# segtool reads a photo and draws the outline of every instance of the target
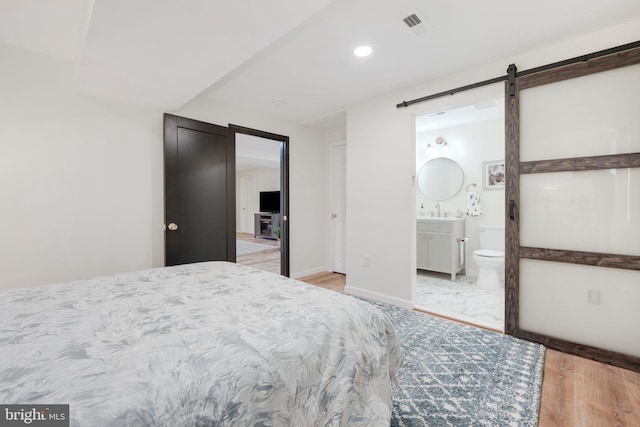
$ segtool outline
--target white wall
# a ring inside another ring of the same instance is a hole
[[[454,160],[462,167],[464,174],[464,180],[460,191],[451,199],[437,202],[427,198],[416,185],[416,205],[419,218],[421,204],[426,212],[434,211],[435,204],[439,203],[442,213],[459,211],[466,213],[467,194],[466,189],[470,184],[477,184],[473,189],[480,192],[482,209],[482,214],[478,216],[465,216],[465,235],[469,239],[466,245],[465,259],[467,264],[466,271],[467,275],[477,275],[478,267],[472,258],[473,251],[479,248],[479,237],[478,226],[482,224],[495,225],[504,225],[505,199],[504,189],[483,191],[482,162],[492,160],[504,160],[504,141],[505,137],[504,126],[504,119],[493,119],[485,121],[444,128],[433,131],[418,132],[416,136],[416,175],[424,163],[433,158],[444,156]],[[448,143],[445,153],[437,153],[437,148],[427,148],[427,143],[436,139],[439,135],[445,137]]]
[[[70,280],[145,268],[162,264],[162,113],[152,109],[104,101],[73,93],[70,83],[74,68],[71,63],[18,49],[0,45],[0,173],[0,223],[3,229],[0,241],[0,290]]]
[[[411,181],[415,171],[414,117],[418,114],[442,108],[471,104],[491,88],[482,88],[397,110],[396,105],[402,101],[412,99],[502,75],[511,62],[523,70],[635,41],[640,39],[640,21],[636,21],[579,38],[562,42],[539,50],[521,54],[438,80],[383,96],[348,108],[347,115],[347,191],[348,203],[347,291],[411,306],[415,290],[415,217],[416,213],[415,188]],[[363,255],[370,255],[370,266],[363,266]]]
[[[290,264],[292,277],[300,277],[325,270],[327,265],[327,238],[326,227],[328,220],[325,214],[328,201],[328,194],[326,184],[327,165],[325,153],[324,134],[322,130],[309,128],[266,115],[262,112],[253,111],[228,104],[224,104],[202,94],[174,113],[181,116],[225,126],[231,123],[237,125],[287,136],[290,138],[289,150],[290,156],[290,216]]]
[[[280,191],[280,169],[256,167],[249,170],[236,173],[236,230],[241,232],[242,218],[242,190],[241,182],[242,178],[246,178],[251,177],[255,178],[255,191],[248,195],[250,197],[255,201],[255,206],[259,206],[259,191]],[[251,212],[252,218],[254,213],[259,211]]]
[[[163,110],[106,101],[74,93],[72,88],[73,64],[0,44],[0,115],[2,122],[0,129],[0,223],[5,225],[0,242],[0,290],[61,282],[164,265],[163,202]],[[223,125],[230,123],[290,136],[291,238],[291,273],[296,277],[325,270],[327,263],[327,240],[325,211],[327,202],[325,145],[323,131],[307,128],[250,111],[220,104],[205,98],[192,101],[174,114]]]
[[[0,289],[28,286],[163,265],[162,111],[105,101],[73,93],[69,83],[74,70],[70,63],[0,45],[0,118],[0,222],[4,227],[0,244]],[[399,102],[504,74],[507,64],[514,62],[522,70],[640,39],[640,20],[618,27],[509,58],[353,106],[347,110],[347,182],[348,212],[347,285],[350,289],[411,305],[415,281],[415,187],[411,184],[415,168],[414,115],[437,108],[472,103],[474,91],[398,110],[395,105]],[[294,277],[320,271],[328,265],[327,224],[326,145],[323,132],[199,96],[174,114],[223,125],[230,123],[290,136],[291,165],[291,270]],[[362,266],[363,256],[369,254],[370,266]]]
[[[354,106],[347,111],[347,279],[345,291],[353,294],[395,303],[405,306],[411,306],[415,291],[415,189],[412,184],[415,166],[415,154],[413,120],[407,112],[397,110],[391,97]]]

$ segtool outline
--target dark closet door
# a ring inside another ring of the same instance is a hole
[[[235,216],[234,212],[235,188],[235,154],[231,143],[227,136],[227,128],[220,126],[171,115],[164,114],[165,210],[165,265],[173,265],[216,260],[235,261]]]

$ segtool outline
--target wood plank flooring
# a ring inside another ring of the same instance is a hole
[[[330,272],[323,272],[304,277],[298,280],[322,287],[328,289],[339,292],[344,292],[344,288],[346,283],[346,276],[342,274]]]
[[[539,422],[539,427],[566,426],[602,427],[607,426],[635,427],[640,426],[640,373],[630,371],[548,349],[546,353],[544,375]]]
[[[280,265],[281,259],[280,249],[276,240],[264,239],[258,239],[254,238],[253,234],[241,233],[236,233],[236,239],[241,240],[258,243],[265,245],[272,246],[273,249],[261,252],[244,255],[238,255],[236,261],[239,264],[248,266],[278,274],[280,274],[281,269]]]
[[[538,427],[640,427],[640,373],[635,372],[547,349],[546,353]],[[347,276],[336,273],[319,273],[299,279],[299,280],[329,289],[343,292]]]

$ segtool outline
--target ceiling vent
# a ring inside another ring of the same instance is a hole
[[[414,27],[414,26],[422,23],[421,19],[415,14],[413,14],[403,19],[404,23],[410,28]]]
[[[422,13],[422,12],[416,9],[413,13],[403,18],[403,22],[417,35],[420,35],[433,30],[432,26],[428,22]]]

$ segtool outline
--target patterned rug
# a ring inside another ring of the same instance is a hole
[[[511,337],[385,304],[373,303],[387,312],[395,326],[404,352],[405,362],[398,375],[400,386],[395,392],[391,427],[489,426],[537,426],[545,351],[543,346]]]
[[[277,249],[277,247],[241,240],[236,240],[236,253],[238,256],[242,255],[246,255],[254,253],[261,252],[273,249]]]

